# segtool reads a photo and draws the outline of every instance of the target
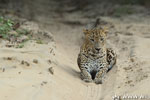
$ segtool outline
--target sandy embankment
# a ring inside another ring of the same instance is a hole
[[[49,44],[36,44],[35,42],[31,42],[26,43],[25,47],[21,49],[9,48],[4,46],[3,42],[1,42],[0,55],[0,100],[110,100],[115,94],[120,95],[124,95],[125,93],[132,94],[139,94],[148,95],[150,90],[148,90],[150,81],[149,75],[150,69],[150,52],[149,54],[150,35],[149,31],[150,31],[149,25],[150,21],[148,18],[141,18],[141,20],[137,20],[139,16],[131,16],[129,17],[123,18],[123,20],[112,18],[105,17],[101,19],[106,21],[110,31],[108,35],[108,45],[115,49],[118,55],[117,65],[107,74],[105,82],[101,85],[97,85],[93,83],[86,83],[81,80],[79,76],[79,70],[77,66],[76,61],[77,56],[81,42],[81,37],[83,36],[82,31],[83,26],[72,26],[61,23],[56,23],[53,25],[46,26],[50,32],[52,32],[55,42],[49,41],[48,40]],[[51,66],[55,70],[53,76],[48,70]],[[28,61],[29,65],[20,63],[23,61]],[[38,60],[38,64],[33,62],[34,59]]]

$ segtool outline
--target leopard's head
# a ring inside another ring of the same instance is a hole
[[[89,42],[88,43],[92,45],[92,50],[93,48],[94,52],[98,52],[97,53],[101,51],[104,47],[106,43],[104,42],[106,42],[107,30],[106,28],[102,29],[103,28],[99,29],[95,29],[87,30],[88,29],[84,30],[83,31],[85,35],[85,40]]]

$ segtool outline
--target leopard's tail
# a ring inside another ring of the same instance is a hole
[[[93,28],[96,28],[100,23],[100,18],[97,18],[95,24],[94,22]]]
[[[87,24],[86,29],[89,30],[97,28],[97,27],[100,23],[100,18],[97,18],[95,22],[93,23],[91,23]]]

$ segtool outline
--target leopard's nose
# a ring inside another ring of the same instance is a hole
[[[98,51],[100,51],[100,48],[94,48]]]

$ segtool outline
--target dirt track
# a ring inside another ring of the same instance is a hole
[[[41,24],[42,28],[47,30],[52,33],[54,37],[55,43],[51,42],[48,44],[37,44],[33,42],[29,42],[25,47],[21,49],[7,48],[3,47],[3,41],[0,50],[0,59],[1,63],[0,76],[0,88],[1,86],[0,94],[1,100],[111,100],[115,94],[120,96],[126,94],[131,94],[141,95],[139,94],[148,95],[150,90],[148,90],[150,81],[149,75],[150,69],[150,55],[149,51],[150,43],[150,27],[149,29],[150,21],[147,16],[139,15],[134,15],[126,17],[120,18],[101,17],[102,20],[107,23],[106,26],[108,26],[109,30],[107,42],[108,46],[113,48],[117,53],[118,57],[117,64],[107,75],[103,85],[97,85],[93,83],[86,83],[81,80],[79,73],[79,69],[76,62],[79,51],[80,46],[82,42],[82,38],[83,34],[82,31],[87,20],[89,19],[78,19],[83,25],[76,24],[74,25],[67,24],[61,21],[56,22],[55,20],[47,24]],[[20,64],[22,60],[28,61],[30,64],[30,66],[22,65]],[[54,75],[51,75],[48,71],[48,67],[53,67],[54,71]],[[33,59],[38,59],[39,63],[34,65]],[[6,60],[7,57],[12,57],[13,59],[9,61]],[[50,53],[53,47],[53,53]],[[51,63],[47,62],[51,59]],[[72,21],[76,20],[76,15],[74,20]],[[5,71],[2,69],[5,68]]]
[[[150,69],[148,67],[150,63],[149,62],[149,56],[150,58],[148,47],[149,49],[149,44],[146,44],[150,42],[149,37],[150,36],[149,29],[150,31],[149,26],[150,20],[146,17],[141,18],[141,17],[137,15],[138,16],[130,16],[125,18],[119,19],[115,18],[103,17],[102,20],[107,22],[106,26],[110,27],[109,28],[108,41],[108,46],[114,48],[118,54],[117,65],[109,72],[103,85],[88,84],[83,82],[82,81],[80,85],[75,85],[74,81],[72,84],[73,84],[77,87],[75,88],[81,88],[82,86],[87,89],[81,90],[84,95],[80,96],[82,97],[86,97],[82,100],[110,100],[115,94],[120,95],[136,93],[138,94],[142,93],[146,95],[149,92],[145,92],[141,90],[146,86],[144,84],[149,83],[148,79]],[[81,26],[71,26],[60,23],[57,28],[54,26],[50,26],[51,28],[52,33],[54,33],[55,38],[57,46],[57,50],[62,53],[62,57],[63,56],[67,59],[68,59],[71,64],[68,64],[68,61],[60,60],[57,61],[65,63],[65,66],[61,66],[64,70],[65,68],[67,73],[74,76],[75,75],[78,81],[81,81],[78,75],[79,70],[76,63],[77,53],[78,55],[80,44],[81,46],[81,37],[83,36],[82,31],[83,27]],[[138,84],[142,84],[141,88],[140,89]],[[146,80],[148,81],[145,83],[143,82]],[[69,95],[74,95],[74,93],[73,93]],[[136,89],[138,91],[133,91]],[[67,70],[70,69],[72,70]],[[77,97],[79,96],[78,94]]]

